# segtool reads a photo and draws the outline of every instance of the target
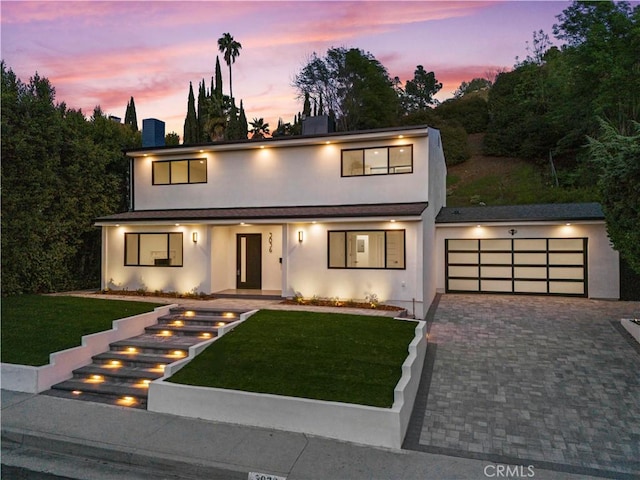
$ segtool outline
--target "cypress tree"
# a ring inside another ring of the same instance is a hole
[[[189,95],[188,98],[188,105],[187,114],[185,120],[184,127],[183,144],[192,144],[198,142],[198,123],[196,115],[195,101],[192,84],[190,81]]]
[[[137,120],[137,116],[135,106],[134,99],[135,98],[131,97],[129,102],[128,102],[126,110],[124,124],[130,126],[134,132],[138,132]]]
[[[240,105],[240,110],[238,122],[239,124],[239,139],[248,139],[248,124],[244,109],[242,99]]]
[[[312,116],[311,115],[311,107],[309,93],[307,93],[309,92],[305,93],[304,101],[302,115],[306,117]]]
[[[207,98],[205,83],[204,78],[199,85],[199,92],[197,106],[197,123],[198,127],[197,132],[197,142],[201,142],[204,141],[204,133],[206,121],[206,113],[205,115]]]
[[[215,95],[221,102],[223,98],[223,83],[220,65],[219,58],[220,57],[216,56],[215,75]],[[212,96],[213,94],[213,87],[212,89]]]

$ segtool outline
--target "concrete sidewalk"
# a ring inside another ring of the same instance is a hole
[[[191,478],[246,479],[251,471],[295,479],[472,479],[497,478],[497,466],[487,461],[412,451],[376,448],[294,433],[204,421],[145,411],[38,395],[2,391],[2,463],[7,471],[20,467],[72,478],[110,479]],[[573,479],[596,478],[535,469],[535,479]],[[531,476],[526,466],[521,466],[515,478]]]

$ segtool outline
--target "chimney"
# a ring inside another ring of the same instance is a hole
[[[335,131],[335,123],[332,118],[327,115],[322,115],[318,116],[312,116],[304,118],[302,122],[302,135],[306,135],[321,134],[331,133]]]
[[[165,146],[165,122],[153,118],[149,119],[143,119],[142,138],[142,147],[160,147]]]

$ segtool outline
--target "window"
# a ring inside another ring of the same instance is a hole
[[[176,233],[125,233],[125,266],[182,266],[183,262],[183,235],[180,231]]]
[[[187,184],[192,183],[207,183],[207,159],[200,159],[181,160],[161,161],[153,161],[152,184],[154,185]]]
[[[371,269],[405,269],[405,230],[375,230],[371,231],[328,231],[328,268]]]
[[[342,171],[341,173],[343,177],[352,176],[378,175],[408,173],[412,173],[413,166],[412,157],[412,145],[401,145],[403,146],[368,148],[364,149],[342,150]]]

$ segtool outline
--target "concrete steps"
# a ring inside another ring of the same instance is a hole
[[[163,376],[165,366],[186,357],[191,346],[217,337],[219,329],[239,320],[240,316],[245,311],[222,310],[207,308],[190,309],[181,307],[172,308],[168,314],[158,318],[158,323],[146,328],[144,334],[112,343],[109,350],[94,356],[90,364],[74,370],[72,378],[52,386],[50,390],[42,393],[52,396],[146,409],[149,383]]]

